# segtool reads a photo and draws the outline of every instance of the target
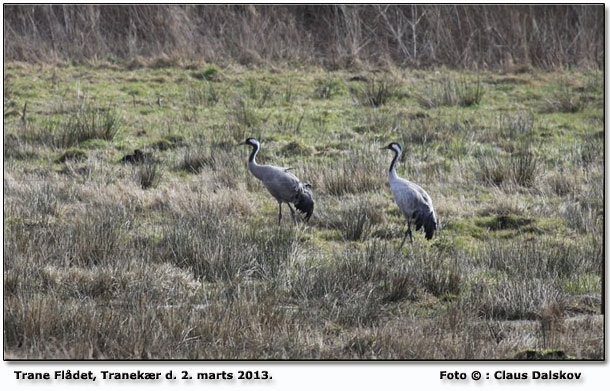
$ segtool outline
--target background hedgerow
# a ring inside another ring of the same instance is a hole
[[[491,67],[506,67],[517,72],[528,72],[531,66],[558,69],[569,66],[589,66],[602,69],[604,54],[604,14],[602,5],[459,5],[421,5],[269,5],[86,5],[8,5],[4,11],[5,34],[4,44],[7,60],[27,61],[111,59],[123,59],[133,70],[146,65],[159,68],[190,64],[191,60],[203,58],[214,63],[233,61],[243,64],[293,63],[325,66],[336,69],[367,64],[374,66],[392,64],[411,67],[438,65],[476,69]],[[217,80],[220,69],[210,66],[191,72],[191,77],[201,80]],[[527,26],[536,26],[536,34],[531,34]],[[227,24],[236,28],[227,30]]]

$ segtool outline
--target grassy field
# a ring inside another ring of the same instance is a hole
[[[602,300],[604,170],[604,84],[602,72],[570,71],[550,73],[524,67],[502,72],[459,73],[448,69],[351,71],[261,69],[156,62],[145,68],[136,61],[126,65],[108,63],[57,66],[10,63],[4,65],[4,337],[5,358],[190,359],[510,359],[514,358],[597,359],[604,358]],[[311,222],[293,224],[288,217],[277,227],[277,203],[247,170],[248,147],[235,145],[250,135],[263,143],[257,162],[292,167],[297,176],[313,185],[316,204]],[[416,232],[414,244],[397,249],[406,228],[386,182],[392,152],[378,149],[394,140],[405,149],[398,174],[422,185],[432,197],[441,228],[430,242]],[[120,162],[136,149],[144,151],[148,159],[138,165]]]

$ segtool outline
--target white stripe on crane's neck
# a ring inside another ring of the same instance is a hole
[[[389,171],[389,177],[391,178],[395,178],[397,177],[396,170],[396,164],[401,155],[402,152],[400,148],[395,144],[393,144],[390,148],[394,151],[395,155],[391,163]]]
[[[255,165],[257,164],[255,160],[256,154],[258,153],[260,146],[258,142],[254,142],[251,144],[253,147],[252,151],[249,157],[249,163],[251,163]]]

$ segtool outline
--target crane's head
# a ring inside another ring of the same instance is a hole
[[[399,143],[393,142],[388,145],[380,149],[389,149],[394,151],[399,154],[402,152],[402,148]]]
[[[246,140],[238,144],[239,145],[249,145],[255,147],[259,147],[260,145],[259,141],[257,139],[253,138],[247,138]]]

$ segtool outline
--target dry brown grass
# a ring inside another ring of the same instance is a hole
[[[600,5],[462,5],[457,7],[449,5],[303,5],[299,6],[209,5],[7,5],[4,14],[4,46],[7,59],[39,62],[122,58],[133,68],[147,65],[152,67],[189,66],[200,61],[231,62],[253,65],[296,63],[319,64],[334,68],[354,68],[369,64],[375,66],[391,64],[414,67],[437,65],[472,68],[501,67],[512,72],[521,69],[528,70],[530,65],[547,68],[561,68],[567,66],[603,67],[603,10]],[[529,34],[529,26],[536,26],[536,34]]]

